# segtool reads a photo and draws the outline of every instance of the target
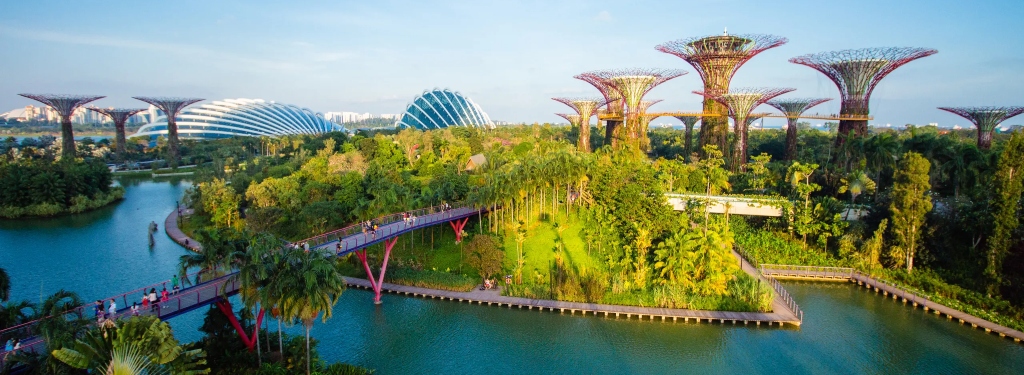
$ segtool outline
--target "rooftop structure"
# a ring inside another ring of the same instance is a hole
[[[551,98],[568,106],[574,110],[580,116],[579,129],[579,136],[577,148],[581,152],[590,152],[590,125],[589,120],[595,113],[595,111],[606,103],[604,99],[596,98]]]
[[[656,46],[656,50],[677,56],[693,66],[704,82],[704,92],[712,96],[728,93],[731,80],[739,68],[756,55],[768,49],[780,46],[788,42],[786,38],[772,35],[750,34],[730,35],[725,32],[721,35],[693,37],[669,42]],[[700,132],[700,149],[707,144],[717,145],[720,150],[725,150],[728,130],[728,120],[721,116],[710,116],[702,119],[702,126]],[[703,105],[704,112],[722,115],[726,113],[725,107],[713,99],[705,98]]]
[[[727,93],[715,95],[694,90],[695,94],[701,95],[719,102],[727,107],[729,115],[734,120],[735,134],[735,140],[729,162],[732,170],[737,171],[744,169],[747,161],[747,141],[749,118],[753,110],[758,106],[777,96],[796,90],[791,88],[742,88],[731,90]]]
[[[412,101],[395,123],[396,127],[408,127],[422,130],[439,129],[454,126],[494,128],[494,124],[483,110],[471,99],[458,92],[447,89],[426,90]]]
[[[791,161],[796,159],[797,123],[801,114],[812,107],[831,100],[828,98],[785,98],[769,100],[765,103],[777,109],[787,117],[787,126],[786,147],[785,160]]]
[[[969,120],[976,126],[978,133],[977,143],[979,148],[984,149],[991,148],[992,134],[996,127],[1002,122],[1007,119],[1018,115],[1024,112],[1024,107],[1002,107],[986,106],[984,107],[939,107],[938,109],[950,112],[956,114]]]
[[[911,61],[938,53],[933,49],[904,47],[886,47],[842,50],[812,54],[791,58],[790,62],[807,66],[817,70],[832,80],[838,87],[841,97],[840,117],[850,117],[851,119],[840,119],[836,142],[841,143],[852,133],[859,136],[867,135],[867,117],[869,113],[869,103],[872,92],[881,79],[899,67]]]
[[[87,103],[103,98],[105,96],[81,95],[37,94],[18,94],[21,96],[35,100],[46,105],[51,108],[59,114],[60,118],[62,134],[62,157],[74,159],[76,156],[76,148],[74,140],[73,129],[71,121],[71,117],[77,108]]]
[[[180,111],[189,105],[204,100],[200,98],[168,97],[132,97],[138,100],[148,103],[155,106],[164,112],[167,120],[166,127],[168,138],[168,157],[170,166],[173,168],[177,166],[179,154],[179,146],[178,131],[176,123],[176,117]]]
[[[653,88],[669,80],[686,74],[684,70],[636,68],[632,69],[626,69],[588,72],[581,75],[588,76],[602,80],[605,85],[617,91],[621,97],[623,105],[622,112],[625,125],[625,134],[619,134],[619,137],[634,143],[641,149],[647,148],[642,144],[644,131],[640,115],[645,111],[641,109],[642,98]]]
[[[102,108],[90,107],[89,110],[102,114],[110,118],[114,122],[116,134],[116,152],[117,160],[124,161],[124,156],[126,152],[125,145],[125,124],[130,117],[138,113],[147,110],[143,108]]]
[[[238,136],[265,136],[274,137],[298,134],[318,134],[340,130],[341,126],[324,119],[321,115],[306,108],[259,99],[251,99],[240,98],[214,101],[184,109],[175,118],[180,137],[187,139],[214,139]],[[133,137],[149,137],[164,136],[168,134],[168,116],[158,116],[154,121],[141,127]]]

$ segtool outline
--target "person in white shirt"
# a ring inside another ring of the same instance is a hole
[[[116,301],[113,299],[111,299],[110,304],[108,310],[108,314],[109,314],[111,319],[117,318],[116,317],[117,310],[116,305]]]

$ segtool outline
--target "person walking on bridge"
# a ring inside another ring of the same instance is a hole
[[[117,313],[116,300],[112,298],[110,301],[110,305],[108,309],[108,314],[110,319],[115,319]]]
[[[180,288],[179,287],[179,283],[180,283],[177,275],[175,273],[172,277],[171,281],[172,285],[172,294],[177,294]]]
[[[151,290],[149,294],[149,300],[151,308],[151,311],[157,311],[159,314],[158,305],[158,299],[157,294],[155,288],[151,288]]]
[[[97,300],[94,307],[95,313],[97,320],[102,320],[104,319],[105,311],[104,304],[102,300]]]

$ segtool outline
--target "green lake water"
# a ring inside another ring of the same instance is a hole
[[[346,291],[328,323],[317,323],[312,331],[324,359],[353,363],[376,369],[379,374],[432,373],[595,373],[599,374],[754,373],[802,374],[975,373],[1024,374],[1024,345],[905,306],[848,283],[793,282],[784,284],[806,313],[802,328],[757,327],[616,319],[492,307],[390,295],[383,295],[383,305],[374,306],[371,292],[352,289]],[[49,219],[0,221],[0,267],[6,268],[13,278],[12,298],[33,300],[62,288],[76,291],[88,300],[110,295],[169,278],[183,250],[163,235],[163,220],[190,184],[182,179],[120,179],[127,189],[126,200],[106,208],[81,215]],[[196,311],[171,320],[178,338],[196,340],[204,311]],[[154,248],[149,248],[145,227],[153,220],[161,225]],[[290,327],[288,332],[301,333],[300,327]]]

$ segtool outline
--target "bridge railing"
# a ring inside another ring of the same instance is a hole
[[[786,289],[770,274],[765,272],[766,266],[768,265],[759,265],[756,259],[752,258],[745,252],[741,246],[734,246],[734,250],[741,255],[742,258],[753,266],[758,272],[762,280],[772,287],[775,292],[800,321],[803,321],[803,314],[802,310]]]
[[[759,267],[763,274],[782,274],[799,276],[802,275],[822,277],[843,278],[852,278],[857,272],[855,269],[847,267],[811,266],[784,265],[772,264],[764,264]]]
[[[346,237],[352,236],[356,234],[363,233],[364,229],[361,222],[352,225],[305,239],[293,242],[292,245],[308,244],[310,248],[318,247],[331,242],[338,241]],[[449,212],[449,211],[472,206],[472,204],[464,202],[451,203],[447,209],[440,205],[403,212],[416,217],[417,223],[421,220],[426,220],[428,215]],[[383,229],[384,226],[398,222],[403,221],[403,213],[397,213],[380,217],[373,220],[374,224]],[[386,236],[392,233],[386,232],[381,235]]]

